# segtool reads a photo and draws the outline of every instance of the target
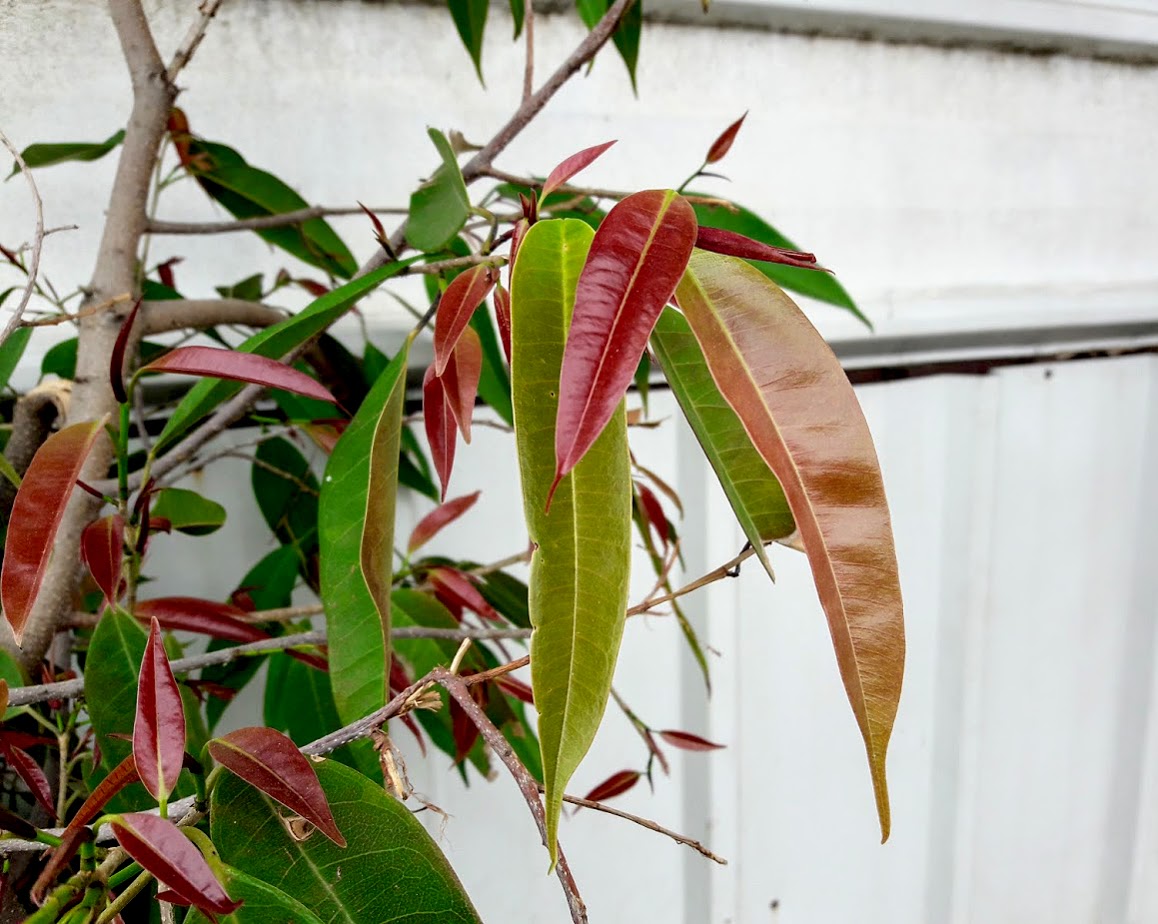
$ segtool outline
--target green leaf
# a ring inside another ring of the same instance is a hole
[[[896,714],[902,684],[905,645],[901,593],[888,506],[872,438],[854,392],[837,358],[800,310],[782,290],[744,260],[696,250],[677,290],[677,299],[703,352],[716,384],[743,423],[753,443],[782,484],[803,542],[828,624],[844,686],[866,746],[883,839],[889,837],[890,817],[886,777],[886,753]]]
[[[20,475],[4,455],[0,452],[0,475],[14,487],[19,488],[21,484],[22,480]]]
[[[553,859],[564,788],[595,736],[604,712],[624,625],[630,562],[631,490],[624,409],[622,403],[584,458],[558,485],[549,514],[544,511],[555,469],[554,432],[565,334],[570,323],[577,282],[594,234],[587,225],[576,220],[551,220],[534,224],[520,247],[512,285],[512,377],[516,434],[528,532],[536,548],[531,562],[530,617],[535,630],[532,640],[532,682],[537,706],[546,790],[547,841]]]
[[[637,92],[636,79],[636,70],[642,26],[642,0],[635,0],[624,13],[612,37],[614,43],[628,70],[633,90]],[[613,0],[576,0],[576,7],[582,20],[588,29],[593,29],[611,7]]]
[[[790,535],[795,529],[795,522],[779,481],[754,446],[740,419],[716,386],[701,349],[686,319],[674,309],[668,308],[663,313],[651,337],[651,345],[681,408],[715,473],[739,523],[769,576],[775,578],[765,550],[765,543]]]
[[[280,805],[228,774],[213,792],[211,811],[212,839],[227,863],[293,897],[324,921],[356,924],[478,924],[479,918],[448,862],[410,810],[361,775],[330,760],[315,766],[339,829],[347,836],[348,846],[340,849],[318,832],[298,840],[287,831]]]
[[[304,905],[288,894],[232,866],[210,860],[216,876],[231,899],[245,903],[232,914],[216,918],[222,924],[285,924],[290,921],[299,924],[323,924],[322,920]],[[208,924],[209,919],[201,912],[193,908],[185,920],[185,924]]]
[[[481,57],[486,20],[489,6],[489,0],[447,0],[448,6],[458,32],[475,66],[480,82],[484,84],[481,67]]]
[[[94,161],[103,157],[121,144],[125,135],[124,130],[119,130],[103,142],[95,143],[39,143],[28,146],[20,154],[30,169],[44,167],[72,161]],[[9,178],[20,172],[20,167],[14,162]]]
[[[174,530],[195,536],[211,534],[224,525],[226,518],[226,511],[223,506],[193,491],[179,488],[163,489],[157,496],[149,513],[152,517],[168,519]]]
[[[809,297],[847,310],[871,329],[872,324],[856,305],[842,285],[831,274],[765,262],[753,262],[754,266],[779,286]],[[768,245],[789,250],[800,250],[798,246],[754,213],[737,205],[735,213],[726,207],[693,203],[697,218],[701,225],[735,232]]]
[[[470,320],[470,326],[478,333],[482,348],[482,366],[478,389],[479,396],[509,425],[513,423],[513,410],[511,402],[510,381],[495,330],[485,303],[475,311]]]
[[[49,348],[42,357],[41,366],[41,376],[52,374],[56,375],[62,379],[69,380],[75,378],[78,343],[77,338],[73,337],[56,344]]]
[[[175,289],[155,280],[146,278],[142,282],[141,296],[143,301],[155,301],[180,300],[185,297]]]
[[[412,258],[385,265],[338,288],[317,299],[299,313],[256,333],[234,349],[238,351],[279,359],[323,331],[349,310],[357,301],[385,281],[421,258]],[[155,452],[161,450],[222,403],[238,392],[242,386],[236,382],[205,379],[195,384],[172,413],[154,447]],[[75,340],[72,363],[75,368]]]
[[[462,228],[470,213],[470,204],[464,180],[452,147],[442,133],[429,127],[428,134],[439,153],[442,163],[432,176],[411,195],[406,236],[410,244],[419,251],[434,252],[447,247]]]
[[[525,0],[509,0],[509,4],[514,26],[513,39],[518,39],[522,31],[525,17]]]
[[[231,285],[214,287],[222,298],[234,298],[249,301],[261,301],[263,294],[263,274],[257,273]]]
[[[0,346],[0,388],[7,386],[12,374],[20,362],[32,333],[32,327],[21,327],[14,330],[10,336]]]
[[[389,697],[390,629],[390,594],[392,581],[393,537],[401,432],[409,345],[407,341],[378,380],[332,452],[324,476],[319,509],[321,597],[327,614],[328,641],[335,703],[342,722],[351,722],[383,706]]]
[[[251,481],[255,497],[264,519],[282,544],[295,547],[303,560],[309,555],[317,542],[318,501],[319,485],[309,463],[298,449],[286,439],[278,437],[261,443],[254,454],[254,462],[251,472]]]

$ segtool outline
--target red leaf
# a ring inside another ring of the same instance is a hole
[[[85,528],[81,541],[81,555],[95,582],[110,605],[114,605],[120,595],[122,566],[124,551],[124,520],[118,513],[98,519]]]
[[[442,529],[459,518],[475,504],[481,492],[477,491],[472,494],[456,498],[446,502],[424,517],[413,530],[408,541],[408,555],[412,555],[415,551],[430,540]]]
[[[551,171],[543,185],[539,200],[540,204],[551,193],[566,183],[570,179],[588,166],[617,141],[613,140],[608,142],[587,148],[572,155],[563,161]]]
[[[639,497],[641,507],[649,523],[657,534],[660,541],[665,548],[668,546],[670,526],[661,504],[653,492],[646,485],[636,482],[635,487]]]
[[[349,422],[346,418],[340,418],[311,420],[303,426],[305,431],[322,450],[328,454],[332,453],[334,448]]]
[[[174,596],[141,601],[136,604],[134,615],[145,622],[155,619],[164,629],[194,632],[226,640],[245,643],[269,638],[268,633],[253,625],[244,621],[245,611],[232,605],[192,597]]]
[[[705,164],[712,164],[721,160],[729,151],[747,115],[746,113],[726,128],[717,138],[710,147],[705,160]]]
[[[307,278],[292,278],[291,282],[308,292],[316,298],[319,298],[329,293],[331,289],[323,284]]]
[[[203,346],[188,346],[175,349],[144,366],[141,371],[162,372],[212,377],[252,383],[283,390],[335,404],[337,400],[326,387],[306,374],[275,360],[254,354]]]
[[[310,763],[289,738],[273,729],[264,727],[248,727],[209,741],[208,748],[212,757],[243,780],[307,820],[339,846],[347,844],[336,825],[324,792]]]
[[[487,296],[499,278],[498,270],[493,266],[481,264],[464,271],[451,282],[439,301],[435,322],[434,349],[436,374],[442,376],[460,336],[467,327],[472,314]]]
[[[532,688],[520,680],[509,675],[502,675],[494,681],[502,692],[531,705],[535,705]]]
[[[139,297],[122,324],[110,355],[110,380],[112,391],[117,402],[122,404],[128,401],[127,392],[124,383],[124,360],[128,341],[142,302]]]
[[[430,571],[427,576],[434,589],[436,596],[449,606],[466,607],[485,619],[498,621],[500,617],[485,599],[467,576],[460,570],[448,567],[440,567]]]
[[[468,327],[463,331],[443,374],[444,389],[450,408],[466,443],[470,444],[472,420],[482,364],[482,351],[480,338],[472,328]]]
[[[231,913],[242,904],[231,900],[215,877],[203,856],[174,823],[146,812],[121,815],[111,822],[111,827],[117,840],[129,855],[158,880],[190,904],[204,911],[222,915]]]
[[[734,232],[716,228],[700,227],[697,234],[695,246],[702,250],[739,257],[745,259],[776,263],[802,268],[828,272],[825,268],[817,265],[815,255],[808,253],[788,250],[761,243]]]
[[[54,805],[51,787],[44,772],[36,761],[26,752],[9,741],[6,736],[0,742],[0,748],[6,761],[27,785],[36,799],[52,818],[56,818],[56,809]]]
[[[707,751],[721,749],[726,745],[719,744],[689,733],[676,730],[663,730],[658,732],[661,738],[671,746],[691,751]]]
[[[445,392],[444,380],[436,376],[434,366],[430,365],[426,370],[423,386],[423,404],[424,426],[433,462],[441,484],[441,498],[445,499],[450,476],[453,468],[457,439],[457,431],[450,405]]]
[[[602,432],[631,383],[651,330],[682,276],[695,241],[697,220],[688,202],[670,190],[648,190],[625,198],[610,211],[596,232],[577,286],[574,312],[563,355],[555,437],[556,475],[548,496],[548,506],[559,481],[570,472]]]
[[[183,257],[177,256],[169,259],[159,264],[156,268],[161,283],[165,286],[171,289],[176,289],[173,267],[183,262]]]
[[[164,802],[176,786],[184,757],[186,733],[184,711],[177,684],[165,653],[159,624],[154,617],[139,676],[138,699],[132,739],[134,760],[143,785],[158,802]]]
[[[494,304],[499,333],[508,365],[511,359],[511,333],[510,296],[508,291],[499,284],[496,288],[494,294]]]
[[[641,775],[639,771],[623,770],[614,774],[591,790],[585,798],[590,801],[604,801],[624,793],[632,788],[638,781]]]
[[[91,834],[85,826],[99,815],[108,801],[126,786],[140,779],[131,754],[108,774],[95,788],[68,824],[61,838],[61,844],[52,851],[48,862],[38,877],[31,891],[33,898],[40,901],[78,850],[82,841]]]
[[[451,698],[450,703],[450,712],[452,723],[452,734],[455,745],[455,764],[460,763],[467,757],[480,735],[479,730],[472,720],[455,699]]]
[[[0,582],[0,602],[18,644],[21,639],[24,626],[38,592],[60,522],[84,463],[103,426],[103,421],[98,420],[70,426],[53,435],[36,452],[19,488],[12,506]]]
[[[358,205],[371,221],[375,232],[375,238],[380,245],[388,246],[388,237],[381,221],[376,214],[359,201]]]

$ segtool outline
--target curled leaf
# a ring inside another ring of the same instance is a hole
[[[700,226],[697,233],[695,245],[699,249],[746,259],[781,264],[794,267],[829,272],[825,268],[817,265],[815,254],[781,248],[759,242],[740,234],[723,229]]]
[[[122,404],[128,402],[128,397],[124,382],[124,363],[127,344],[136,320],[142,301],[139,297],[122,324],[110,356],[110,382],[116,401]]]

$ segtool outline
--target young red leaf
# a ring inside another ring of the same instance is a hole
[[[603,801],[622,794],[631,789],[638,781],[641,775],[639,771],[623,770],[614,774],[591,790],[585,798],[590,801]]]
[[[124,520],[118,513],[96,520],[84,529],[81,541],[81,555],[95,582],[104,595],[110,606],[114,605],[119,597],[122,583],[121,575],[124,552]]]
[[[407,554],[411,555],[444,528],[467,512],[476,502],[481,493],[477,491],[472,494],[452,499],[444,503],[428,514],[416,525],[409,538]]]
[[[375,213],[359,201],[358,205],[370,220],[374,229],[375,239],[382,246],[389,248],[389,238],[381,221]]]
[[[450,704],[450,712],[452,727],[452,735],[455,746],[455,764],[461,763],[469,754],[481,734],[471,718],[456,700],[451,697]],[[472,688],[472,693],[478,688]]]
[[[433,587],[437,597],[450,607],[464,607],[473,611],[483,618],[496,621],[500,618],[498,614],[482,595],[471,580],[460,570],[448,567],[439,567],[428,572],[428,579]]]
[[[443,374],[444,392],[449,402],[450,408],[465,442],[469,445],[471,437],[471,427],[482,365],[482,350],[480,338],[473,328],[467,327],[462,333]]]
[[[268,634],[257,627],[244,621],[245,611],[232,605],[191,597],[173,596],[137,602],[134,614],[141,621],[148,622],[155,619],[164,629],[194,632],[226,640],[245,643],[269,638]]]
[[[437,376],[433,364],[426,369],[423,386],[423,406],[424,426],[433,461],[441,486],[441,498],[445,499],[450,477],[453,467],[457,441],[457,429],[443,379]]]
[[[139,297],[122,324],[110,356],[110,382],[115,399],[122,404],[128,401],[127,392],[124,383],[124,361],[127,344],[142,302]]]
[[[160,882],[190,904],[205,912],[224,915],[234,912],[242,903],[231,900],[215,877],[202,854],[173,822],[148,813],[132,813],[116,817],[110,824],[117,841],[131,857]]]
[[[552,170],[543,185],[539,199],[540,205],[546,197],[588,166],[617,141],[613,140],[608,142],[593,146],[580,151],[567,158]]]
[[[648,522],[655,531],[663,547],[668,547],[670,525],[659,500],[647,486],[637,482],[635,486],[639,499],[641,507]]]
[[[494,305],[499,332],[508,366],[511,359],[511,333],[510,296],[508,291],[499,284],[496,288],[494,294]]]
[[[163,372],[219,378],[252,383],[283,390],[335,404],[337,400],[326,387],[306,374],[275,360],[255,354],[204,346],[188,346],[175,349],[142,367],[142,372]]]
[[[671,746],[691,751],[707,751],[721,749],[726,745],[719,744],[689,733],[676,730],[663,730],[658,732],[661,738]]]
[[[575,306],[562,361],[555,439],[556,475],[548,496],[548,506],[559,481],[577,464],[605,427],[629,387],[656,320],[682,276],[695,241],[697,221],[691,206],[673,191],[651,190],[628,196],[610,211],[596,232],[577,286]]]
[[[496,678],[494,682],[502,692],[530,705],[534,705],[533,690],[529,685],[509,675],[503,675]]]
[[[462,332],[468,327],[471,316],[491,291],[500,276],[497,268],[486,264],[479,264],[465,271],[451,281],[439,302],[436,316],[434,336],[434,350],[436,375],[442,376]]]
[[[185,258],[178,256],[169,258],[169,259],[157,265],[156,269],[159,279],[163,285],[171,289],[176,289],[175,277],[173,267],[183,262]]]
[[[69,426],[50,437],[36,452],[17,492],[12,508],[5,545],[3,565],[0,575],[0,602],[18,644],[20,642],[26,620],[39,590],[45,567],[51,554],[55,535],[84,463],[104,424],[103,419]]]
[[[742,116],[725,129],[712,144],[705,159],[705,164],[712,164],[721,160],[729,151],[747,115],[746,111]]]
[[[734,232],[721,229],[700,226],[697,233],[695,245],[699,249],[746,259],[777,263],[800,268],[828,272],[825,268],[817,265],[815,254],[788,250],[761,243]]]
[[[52,789],[44,772],[39,765],[30,755],[10,741],[7,735],[0,736],[0,751],[8,764],[23,780],[35,798],[51,817],[55,818],[56,809],[53,803]]]
[[[317,776],[309,761],[289,738],[273,729],[264,727],[248,727],[209,741],[208,748],[213,759],[248,783],[308,821],[339,846],[345,847],[346,842],[338,829]]]
[[[184,757],[186,734],[184,710],[177,684],[165,653],[159,624],[154,617],[140,670],[137,706],[132,739],[134,760],[143,785],[159,803],[164,803],[176,786]]]

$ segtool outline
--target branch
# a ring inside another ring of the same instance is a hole
[[[201,42],[210,23],[220,8],[222,0],[203,0],[199,7],[199,17],[191,26],[185,38],[172,59],[166,73],[166,80],[170,85],[174,84],[179,73],[187,65]]]
[[[33,200],[36,217],[34,237],[32,241],[30,265],[27,271],[28,280],[20,299],[0,334],[0,345],[6,340],[19,324],[35,289],[38,277],[43,241],[45,236],[43,206],[39,191],[30,169],[19,151],[4,133],[0,130],[0,141],[14,157],[28,185]]]
[[[626,812],[607,805],[604,803],[564,794],[563,801],[577,806],[589,808],[630,821],[654,832],[665,835],[678,843],[688,846],[707,858],[721,865],[727,865],[727,860],[713,852],[698,841],[668,829],[649,819]]]
[[[533,93],[534,55],[534,13],[533,0],[527,0],[525,7],[524,26],[526,47],[522,101],[525,103]]]
[[[262,303],[233,298],[216,299],[180,299],[142,302],[142,320],[138,322],[142,335],[152,335],[187,328],[198,328],[234,324],[257,328],[267,327],[287,318],[287,313],[277,308]]]
[[[642,602],[628,609],[626,615],[630,617],[648,612],[653,607],[682,597],[702,587],[724,578],[738,576],[740,565],[755,554],[755,550],[749,545],[731,560],[676,590],[659,596],[651,595]]]
[[[300,224],[308,220],[332,216],[363,215],[361,207],[335,207],[313,206],[304,209],[247,219],[201,223],[152,220],[148,226],[149,232],[155,234],[182,235],[196,235],[219,234],[279,228]],[[395,207],[370,208],[375,214],[408,215],[408,209]]]

